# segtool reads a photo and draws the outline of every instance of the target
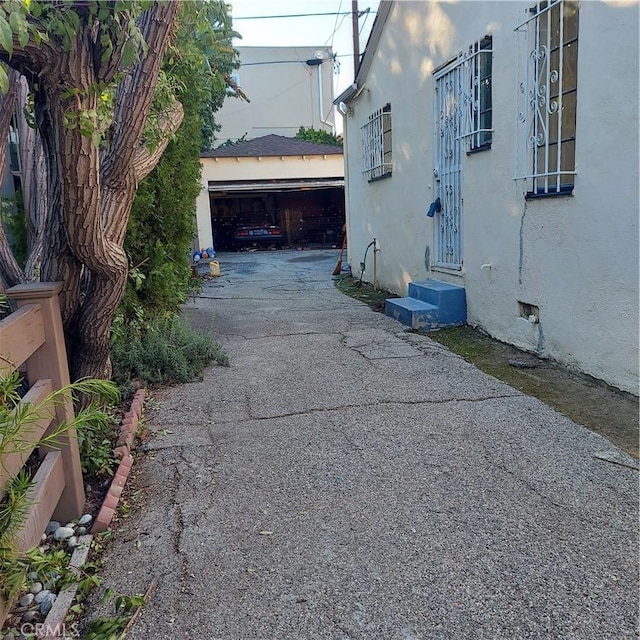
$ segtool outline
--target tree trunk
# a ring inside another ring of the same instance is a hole
[[[14,39],[13,56],[4,56],[7,64],[38,80],[34,85],[37,127],[41,135],[47,178],[46,224],[41,276],[43,280],[62,281],[64,285],[60,299],[72,379],[110,376],[109,341],[112,320],[124,293],[128,274],[128,259],[122,247],[132,204],[139,182],[157,163],[169,139],[181,122],[182,110],[171,104],[159,121],[166,126],[166,137],[153,152],[141,147],[143,130],[149,115],[164,53],[173,31],[180,1],[152,3],[139,17],[139,28],[148,48],[147,54],[128,71],[118,85],[112,123],[105,148],[101,155],[89,136],[81,134],[77,126],[69,126],[69,115],[75,113],[77,117],[97,111],[99,85],[111,82],[119,63],[126,38],[118,39],[111,60],[104,61],[101,40],[84,19],[69,40],[53,38],[35,48],[30,41],[24,48]]]
[[[24,116],[24,111],[27,102],[28,90],[26,79],[12,68],[9,73],[10,88],[8,93],[0,97],[0,176],[4,175],[7,158],[8,135],[12,114],[16,115],[21,174],[21,187],[23,198],[24,213],[27,221],[27,260],[23,272],[16,261],[3,228],[0,227],[0,272],[7,284],[13,285],[38,279],[44,243],[44,233],[46,221],[46,169],[40,135],[36,130],[28,125]]]
[[[18,82],[19,73],[10,69],[9,76],[9,91],[5,94],[0,96],[0,182],[4,176],[7,162],[8,148],[8,138],[11,121],[18,98],[19,90]],[[24,277],[10,247],[8,238],[5,232],[2,219],[0,214],[0,275],[8,286],[12,286],[22,282]]]
[[[36,97],[38,127],[42,134],[48,172],[49,212],[48,237],[52,239],[43,256],[43,277],[48,280],[62,280],[65,284],[60,298],[73,380],[86,376],[109,377],[110,371],[108,354],[110,323],[124,290],[127,274],[127,260],[123,249],[107,239],[102,228],[98,150],[90,138],[80,132],[79,128],[68,128],[65,111],[96,110],[98,98],[91,88],[95,82],[90,49],[87,45],[91,35],[87,33],[74,41],[68,55],[59,58],[56,77],[65,79],[65,83],[41,80]],[[82,271],[89,269],[87,291],[81,291]],[[66,89],[70,86],[78,89],[78,96],[67,97]]]
[[[27,221],[27,242],[28,256],[24,270],[24,276],[26,281],[38,280],[44,245],[44,235],[47,217],[46,167],[41,137],[39,131],[29,126],[23,114],[28,98],[28,86],[25,77],[20,75],[19,84],[19,91],[17,109],[17,118],[21,174],[21,185],[23,196],[24,209]]]

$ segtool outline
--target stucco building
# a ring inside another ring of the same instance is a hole
[[[328,47],[239,47],[241,66],[233,78],[249,101],[229,96],[215,117],[222,130],[217,134],[218,142],[234,142],[202,153],[202,190],[197,202],[197,238],[194,248],[214,246],[218,251],[239,248],[232,238],[239,225],[263,222],[281,227],[285,240],[277,246],[303,245],[314,242],[332,246],[339,242],[344,224],[344,168],[342,147],[313,143],[293,138],[301,127],[334,132],[333,81],[333,53]]]
[[[318,243],[331,246],[338,244],[344,222],[344,167],[342,147],[315,143],[272,134],[207,152],[201,155],[203,188],[197,202],[197,218],[199,247],[214,246],[217,251],[236,248],[233,241],[234,231],[240,225],[263,222],[279,226],[285,234],[284,244],[302,246],[309,243]]]
[[[251,139],[270,134],[293,137],[301,126],[332,132],[334,123],[333,94],[333,53],[329,47],[238,47],[241,66],[232,76],[250,101],[229,97],[216,115],[216,121],[223,127],[216,135],[219,144],[228,140]]]
[[[435,280],[465,288],[467,320],[497,338],[588,373],[626,391],[638,394],[638,3],[552,0],[545,2],[382,2],[355,83],[334,101],[345,118],[346,198],[349,257],[355,272],[369,242],[377,238],[377,278],[380,285],[404,296],[411,281]]]

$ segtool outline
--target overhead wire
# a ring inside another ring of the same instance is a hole
[[[336,33],[342,26],[347,15],[342,15],[339,23],[338,21],[340,16],[336,15],[333,31],[325,43],[325,46],[330,39],[329,47],[332,53],[333,63],[334,77],[332,81],[332,91],[335,91],[340,79],[340,63],[337,54],[333,50],[333,46]],[[340,0],[338,8],[338,13],[340,13],[342,6],[342,0]]]
[[[277,97],[298,86],[307,82],[306,77],[304,80],[298,81],[293,84],[286,87],[277,91],[273,94],[263,99],[258,102],[253,102],[250,104],[254,107],[263,104],[272,100]],[[241,112],[244,108],[244,104],[240,109],[237,109],[229,111],[224,115],[231,116]]]
[[[365,27],[369,14],[371,13],[369,9],[367,9],[362,12],[366,15],[364,15],[364,19],[362,25],[359,30],[359,35],[361,35],[361,34],[364,29],[364,25]]]
[[[287,18],[299,18],[329,16],[336,16],[332,32],[325,42],[324,47],[331,40],[330,47],[333,50],[333,44],[336,34],[342,26],[346,17],[352,15],[353,11],[341,11],[343,0],[340,0],[337,12],[323,12],[292,14],[269,15],[255,16],[233,16],[233,21],[242,20],[257,20]],[[265,61],[241,64],[241,66],[253,66],[275,64],[306,63],[306,61],[282,60]],[[369,13],[375,14],[378,12],[367,9],[359,13],[359,17],[364,14],[365,19],[359,31],[359,35],[363,32]],[[336,75],[340,74],[340,66],[337,59],[343,57],[351,57],[352,54],[346,54],[338,55],[334,53],[332,56],[334,63],[337,67]]]
[[[342,2],[342,0],[340,0],[340,2],[338,8],[338,12],[335,19],[334,24],[333,30],[332,32],[325,42],[325,47],[330,40],[331,42],[329,46],[332,48],[335,35],[339,27],[338,26],[339,13],[341,8]]]
[[[265,19],[284,18],[290,18],[313,17],[319,16],[346,15],[351,15],[351,11],[347,12],[334,12],[314,13],[296,14],[292,14],[257,16],[233,16],[233,20]]]
[[[306,61],[302,60],[277,60],[273,61],[263,61],[257,62],[241,63],[241,67],[244,66],[252,66],[272,64],[284,64],[288,63],[297,64],[306,64]],[[339,58],[344,57],[352,57],[352,54],[341,54],[333,57]]]

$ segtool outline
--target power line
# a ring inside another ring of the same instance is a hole
[[[276,15],[256,16],[232,16],[233,21],[240,20],[266,19],[285,18],[299,18],[306,17],[329,16],[342,16],[351,15],[352,12],[335,12],[317,13],[295,14]],[[359,18],[363,14],[366,12],[359,12]]]
[[[367,7],[366,11],[360,12],[365,14],[363,23],[359,30],[359,36],[362,32],[366,24],[368,16],[369,16],[370,11]]]
[[[332,41],[330,46],[333,47],[333,42],[335,35],[337,32],[342,26],[346,17],[347,16],[343,15],[339,23],[335,29],[334,30],[331,36],[331,41]]]
[[[284,64],[288,63],[295,64],[306,64],[306,61],[300,60],[277,60],[273,61],[264,61],[248,63],[241,63],[241,67],[248,66],[252,66],[272,64]],[[352,54],[342,54],[340,55],[335,55],[331,57],[332,61],[333,58],[350,57]],[[327,59],[322,61],[325,62],[331,60],[329,59]]]
[[[338,29],[338,20],[339,16],[337,14],[336,16],[333,31],[329,37],[325,42],[325,46],[331,39],[331,43],[330,45],[332,48],[333,44],[333,40]],[[342,1],[344,0],[340,0],[340,2],[338,7],[338,11],[339,13],[342,7]],[[344,20],[344,15],[342,19]]]

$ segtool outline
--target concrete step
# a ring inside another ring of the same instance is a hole
[[[438,308],[434,305],[410,297],[405,298],[394,298],[385,300],[385,314],[416,330],[428,330],[436,328],[440,326],[437,318],[438,314]]]
[[[408,292],[408,296],[426,303],[434,305],[439,308],[438,319],[440,326],[452,326],[461,325],[466,323],[466,302],[465,289],[462,287],[435,280],[428,280],[420,282],[413,282],[409,284]]]

